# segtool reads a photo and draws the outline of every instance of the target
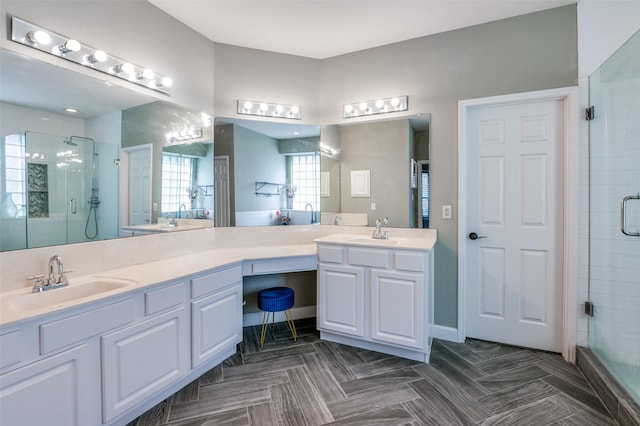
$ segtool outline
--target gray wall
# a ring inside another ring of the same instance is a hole
[[[215,43],[215,88],[216,92],[215,103],[216,117],[237,117],[237,99],[297,105],[301,105],[302,120],[295,123],[321,124],[318,99],[318,79],[321,61],[313,59]]]
[[[410,143],[410,127],[408,119],[381,121],[340,127],[340,141],[342,149],[340,159],[341,193],[341,213],[368,213],[368,224],[373,225],[377,218],[389,217],[391,227],[410,227],[409,173]],[[370,170],[370,198],[351,197],[351,174],[352,170]],[[377,210],[371,212],[370,208],[375,201]]]
[[[233,176],[235,192],[235,212],[240,212],[266,210],[271,210],[275,211],[283,207],[284,194],[268,197],[255,194],[255,181],[286,184],[286,157],[279,153],[277,140],[239,126],[234,125],[234,137],[235,167]]]

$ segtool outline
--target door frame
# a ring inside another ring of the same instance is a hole
[[[532,101],[544,101],[559,100],[563,102],[563,121],[564,125],[563,146],[564,163],[563,168],[564,195],[563,206],[563,236],[562,329],[562,355],[568,362],[575,362],[577,335],[577,290],[578,268],[578,190],[579,170],[578,131],[579,117],[578,86],[569,87],[465,100],[458,101],[458,212],[465,212],[467,191],[464,185],[468,177],[466,172],[468,160],[466,153],[468,121],[468,112],[471,108],[506,105]],[[467,230],[466,215],[458,214],[458,323],[457,337],[459,342],[464,342],[466,335],[466,319],[465,314],[466,292],[465,274],[466,264],[466,236]]]

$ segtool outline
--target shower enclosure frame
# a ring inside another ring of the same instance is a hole
[[[589,272],[588,287],[589,299],[586,305],[586,313],[589,317],[588,332],[589,347],[598,359],[635,401],[640,404],[640,266],[640,242],[640,125],[635,118],[640,111],[640,32],[638,32],[600,66],[589,78],[589,159]]]

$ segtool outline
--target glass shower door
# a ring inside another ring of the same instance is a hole
[[[594,106],[595,117],[590,123],[590,169],[589,184],[590,188],[589,227],[589,298],[594,307],[594,314],[589,321],[589,345],[601,361],[626,388],[635,399],[640,402],[640,32],[636,34],[603,64],[590,78],[590,104]]]

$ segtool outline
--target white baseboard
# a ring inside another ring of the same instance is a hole
[[[446,326],[434,325],[433,330],[434,338],[454,342],[458,342],[458,332],[457,328],[447,327]]]
[[[316,307],[314,304],[313,306],[309,306],[294,308],[291,309],[292,314],[294,319],[311,318],[316,316]],[[253,326],[262,324],[263,316],[264,312],[257,312],[253,313],[243,314],[243,326]],[[286,320],[285,318],[284,312],[275,312],[275,322],[281,322]],[[271,318],[271,315],[268,317]]]

